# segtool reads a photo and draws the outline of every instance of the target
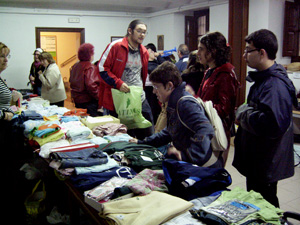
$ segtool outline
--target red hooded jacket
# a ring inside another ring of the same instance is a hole
[[[229,63],[226,63],[221,66],[216,68],[208,79],[205,79],[206,72],[202,81],[199,89],[197,94],[203,101],[207,101],[211,100],[220,117],[222,121],[228,138],[230,138],[230,130],[235,118],[235,107],[236,101],[237,91],[239,87],[239,83],[237,80],[233,65]]]
[[[106,48],[101,57],[98,63],[101,79],[100,85],[99,102],[99,107],[103,106],[105,108],[114,111],[113,98],[112,100],[111,88],[120,89],[121,85],[124,83],[121,79],[124,70],[128,59],[128,54],[129,50],[128,43],[128,37],[123,38],[110,43]],[[146,48],[142,45],[139,45],[142,64],[142,72],[141,76],[142,76],[143,85],[144,87],[147,76],[149,54]]]

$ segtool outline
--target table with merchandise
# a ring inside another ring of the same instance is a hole
[[[76,109],[70,110],[64,107],[50,106],[48,101],[40,98],[34,98],[22,101],[22,107],[17,111],[19,120],[24,128],[24,135],[28,142],[53,170],[57,178],[67,187],[69,203],[70,218],[71,224],[80,224],[79,207],[93,224],[170,224],[209,224],[211,220],[227,223],[242,224],[248,221],[268,222],[279,225],[283,211],[273,206],[263,199],[260,194],[252,191],[248,192],[238,187],[231,190],[227,189],[231,182],[231,175],[223,168],[205,168],[189,163],[168,158],[163,153],[163,148],[157,148],[149,145],[139,144],[129,142],[132,137],[127,134],[127,127],[117,118],[109,116],[90,117],[85,109]]]

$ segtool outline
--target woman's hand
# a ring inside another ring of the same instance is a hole
[[[181,152],[177,150],[174,146],[170,146],[167,151],[168,156],[169,155],[173,155],[180,161],[182,161]]]
[[[4,113],[5,117],[4,115],[4,120],[9,121],[11,120],[14,115],[14,114],[10,112],[6,112]]]
[[[137,144],[138,143],[138,139],[134,138],[132,139],[130,139],[129,142],[132,143],[136,143]]]
[[[35,81],[35,77],[31,75],[30,74],[30,78],[29,76],[30,81]]]
[[[189,85],[187,84],[185,88],[185,91],[189,92],[191,95],[195,96],[195,92],[193,88]]]
[[[12,93],[12,101],[15,102],[19,100],[17,99],[22,99],[23,96],[22,95],[20,92],[13,90]]]

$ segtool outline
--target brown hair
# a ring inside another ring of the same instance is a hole
[[[45,59],[47,60],[49,64],[56,63],[52,56],[49,52],[42,52],[39,56],[39,60],[41,61]]]
[[[149,78],[151,82],[160,83],[162,83],[166,88],[166,85],[169,81],[172,82],[175,88],[179,86],[182,82],[181,74],[175,64],[172,63],[168,61],[166,61],[160,65],[151,73]]]
[[[0,52],[2,52],[2,49],[7,49],[9,54],[10,50],[4,43],[0,42]]]
[[[220,66],[228,62],[229,62],[231,50],[230,46],[227,45],[227,42],[225,37],[219,32],[211,32],[213,33],[208,33],[205,35],[201,37],[200,42],[201,43],[207,48],[207,51],[211,53],[213,59],[215,60],[216,66]]]

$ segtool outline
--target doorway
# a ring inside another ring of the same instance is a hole
[[[65,107],[72,109],[74,108],[74,104],[72,103],[71,96],[69,80],[71,67],[78,61],[77,53],[79,46],[85,42],[85,28],[48,28],[36,27],[36,47],[41,48],[45,51],[49,52],[53,57],[60,70],[64,83],[66,91],[67,97],[65,101]]]
[[[202,36],[206,34],[209,30],[209,9],[205,9],[203,10],[195,11],[193,16],[186,16],[185,19],[185,43],[189,48],[190,51],[197,50],[198,48],[198,43],[201,37]]]

